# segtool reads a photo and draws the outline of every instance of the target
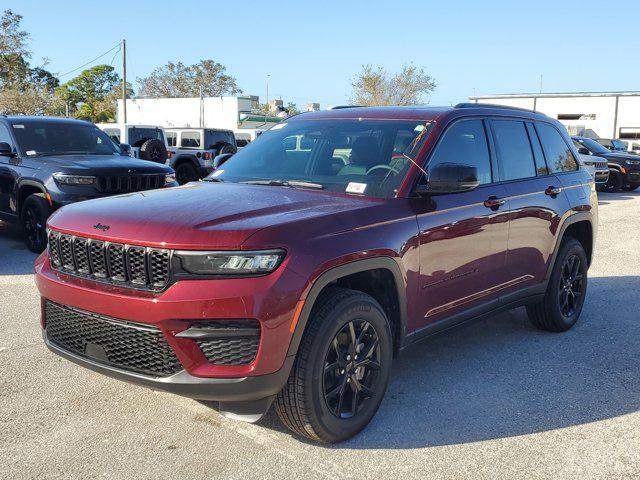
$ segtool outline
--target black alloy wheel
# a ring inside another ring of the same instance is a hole
[[[583,278],[581,264],[581,260],[578,255],[571,255],[565,261],[562,267],[561,278],[558,287],[558,291],[560,310],[564,317],[569,318],[575,314],[576,310],[580,304],[581,298],[583,294]]]
[[[367,400],[372,397],[377,388],[378,374],[380,367],[380,344],[377,332],[371,324],[364,320],[353,320],[343,326],[334,338],[325,356],[325,362],[323,380],[324,399],[329,410],[338,418],[350,418],[354,416],[360,411]]]

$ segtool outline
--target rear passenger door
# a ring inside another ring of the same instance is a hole
[[[14,191],[17,178],[18,177],[17,168],[20,162],[20,157],[0,156],[0,212],[9,213],[15,213],[15,203],[11,203],[11,198]],[[0,123],[0,142],[8,143],[15,151],[15,145],[13,139],[5,125]]]
[[[555,231],[565,204],[559,190],[558,180],[548,169],[538,136],[532,123],[522,119],[493,118],[490,122],[498,163],[501,184],[505,187],[509,200],[509,226],[507,260],[507,268],[510,277],[509,286],[505,289],[504,295],[542,282],[546,274],[546,267],[551,257],[555,240]]]

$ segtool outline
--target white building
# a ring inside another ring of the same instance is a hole
[[[627,141],[640,139],[640,92],[601,92],[599,93],[551,93],[529,94],[508,94],[488,96],[473,96],[468,98],[473,102],[505,105],[535,110],[557,119],[566,126],[571,135],[582,135],[594,138],[619,138]]]
[[[135,124],[154,125],[164,127],[218,128],[231,130],[240,136],[248,136],[250,140],[255,139],[256,133],[267,129],[283,119],[273,116],[256,113],[258,106],[258,97],[244,97],[161,98],[127,99],[126,123]],[[119,100],[117,113],[118,123],[124,123],[123,106],[123,101]]]

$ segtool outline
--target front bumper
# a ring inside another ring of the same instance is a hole
[[[229,379],[232,386],[239,379],[275,374],[287,365],[287,353],[292,337],[290,330],[294,310],[301,294],[303,283],[298,275],[287,269],[284,263],[272,274],[255,278],[220,280],[179,280],[162,292],[141,291],[114,285],[100,283],[62,273],[51,268],[46,251],[36,260],[36,282],[44,303],[48,301],[92,314],[155,328],[171,348],[185,373],[176,379],[184,379],[186,375],[207,380],[216,380],[212,384],[220,385],[220,379]],[[248,364],[217,364],[210,361],[194,339],[180,337],[180,333],[204,322],[229,321],[253,318],[260,323],[260,341],[255,359]],[[149,379],[126,370],[121,373],[140,383],[145,383]],[[154,384],[175,383],[174,379],[153,379]],[[190,381],[183,389],[188,395]],[[43,307],[43,326],[45,326]]]
[[[605,169],[601,170],[595,170],[594,175],[594,180],[596,184],[604,184],[608,181],[609,175],[609,171],[608,169]]]
[[[44,340],[47,347],[53,352],[70,361],[99,373],[135,384],[200,400],[227,402],[250,402],[276,395],[282,388],[287,379],[294,361],[294,357],[287,357],[281,369],[271,374],[256,376],[233,378],[205,378],[193,376],[184,370],[167,377],[153,377],[115,368],[75,354],[61,348],[51,343],[44,334]]]

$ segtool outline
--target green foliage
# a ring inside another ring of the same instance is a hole
[[[225,73],[226,69],[223,65],[212,60],[202,60],[196,64],[187,66],[180,62],[169,62],[164,66],[156,68],[149,76],[136,79],[139,86],[139,92],[142,97],[150,97],[154,98],[165,97],[173,98],[182,97],[199,97],[201,86],[203,96],[212,97],[226,95],[235,95],[243,92],[237,85],[235,78]]]
[[[352,89],[351,102],[356,105],[371,106],[400,105],[416,105],[425,103],[425,96],[435,90],[436,86],[434,78],[426,74],[424,70],[411,65],[405,65],[400,72],[391,75],[381,66],[374,67],[365,64],[360,72],[352,79]]]

